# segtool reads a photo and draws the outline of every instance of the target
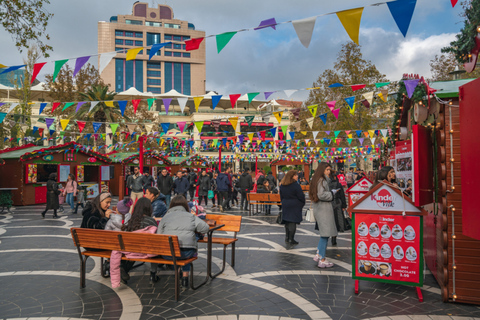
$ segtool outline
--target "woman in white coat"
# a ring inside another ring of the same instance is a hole
[[[325,162],[321,162],[318,166],[310,182],[309,195],[310,199],[313,203],[313,214],[318,225],[320,237],[314,261],[318,263],[318,268],[324,268],[333,267],[333,263],[329,262],[326,258],[326,250],[329,237],[337,236],[337,232],[332,202],[333,203],[335,190],[330,190],[328,185],[331,169],[331,165]]]

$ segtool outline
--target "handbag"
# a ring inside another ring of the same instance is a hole
[[[208,199],[213,199],[214,197],[214,192],[211,190],[209,190],[207,195]]]
[[[309,222],[316,222],[313,212],[314,211],[310,208],[306,210],[306,215],[305,220]]]
[[[276,220],[277,225],[278,224],[284,224],[282,223],[283,221],[283,215],[282,210],[280,210]]]

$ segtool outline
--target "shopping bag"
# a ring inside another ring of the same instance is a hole
[[[308,210],[307,208],[305,220],[308,222],[316,222],[315,218],[313,214],[313,211],[310,207]]]
[[[207,195],[208,199],[213,199],[214,197],[214,192],[211,190],[209,190]]]

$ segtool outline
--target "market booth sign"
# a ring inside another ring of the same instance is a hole
[[[370,189],[373,184],[368,178],[364,177],[363,177],[349,188],[346,192],[348,195],[349,203],[350,207],[352,205],[366,194]]]
[[[53,159],[53,155],[45,155],[44,157],[43,155],[43,160],[46,161],[52,161]]]

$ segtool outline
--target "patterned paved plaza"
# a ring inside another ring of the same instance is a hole
[[[370,282],[360,282],[360,294],[354,295],[354,282],[351,278],[351,233],[344,233],[339,236],[337,246],[329,245],[327,254],[335,264],[334,268],[320,270],[312,259],[319,238],[312,223],[302,223],[298,229],[296,239],[300,244],[292,248],[284,246],[284,227],[275,223],[277,209],[272,207],[272,216],[248,216],[246,212],[233,208],[228,214],[244,215],[237,245],[235,270],[228,266],[222,275],[195,291],[190,289],[182,291],[179,302],[174,302],[174,286],[173,271],[160,271],[160,281],[153,285],[149,285],[149,267],[141,266],[131,271],[131,281],[117,289],[111,289],[110,280],[99,276],[100,259],[89,259],[87,265],[87,281],[85,290],[79,288],[79,259],[68,228],[80,225],[81,215],[64,215],[55,221],[49,213],[46,219],[41,219],[42,206],[16,207],[13,214],[0,214],[0,319],[123,319],[127,320],[148,319],[198,319],[202,320],[219,319],[266,319],[390,319],[394,320],[415,319],[465,319],[480,318],[480,308],[472,305],[442,303],[439,288],[432,275],[427,272],[423,289],[424,303],[419,303],[414,288]],[[206,268],[206,245],[200,245],[199,258],[195,263],[195,278],[197,282],[203,279]],[[222,248],[214,248],[214,272],[221,265]],[[230,249],[226,260],[230,262]]]

